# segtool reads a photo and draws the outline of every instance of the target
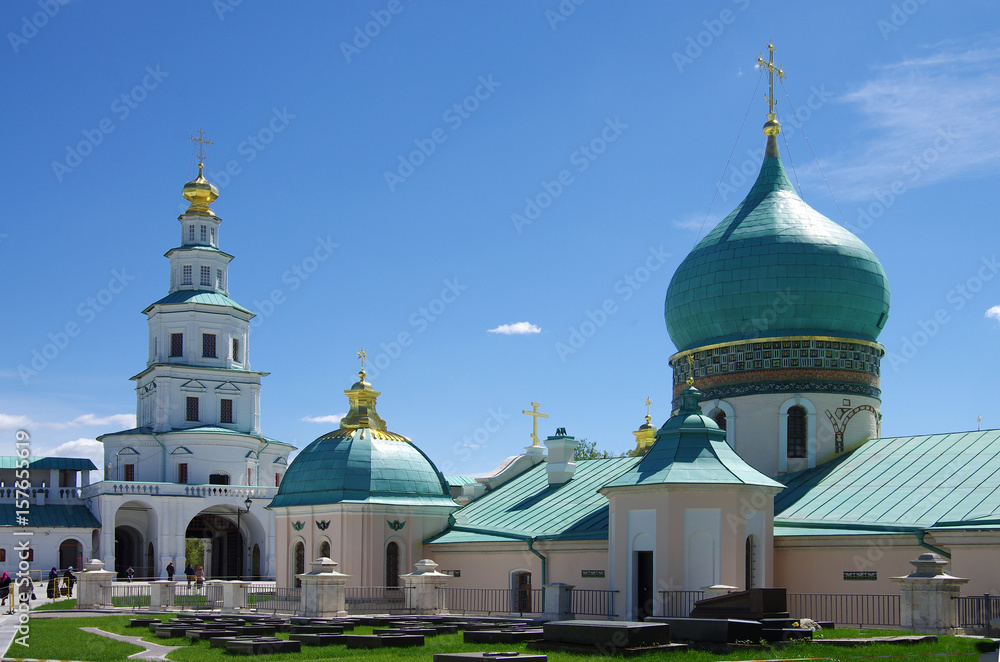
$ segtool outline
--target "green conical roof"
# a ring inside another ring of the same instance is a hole
[[[670,336],[678,351],[724,342],[763,337],[814,335],[854,338],[875,342],[886,320],[889,308],[889,285],[883,269],[873,252],[854,234],[811,208],[797,195],[782,166],[775,139],[771,135],[759,176],[745,199],[692,250],[677,269],[668,287],[665,304],[665,318]]]
[[[698,402],[702,394],[692,386],[681,393],[682,404],[677,414],[671,417],[658,431],[654,445],[633,468],[608,484],[607,487],[620,487],[673,484],[750,485],[783,488],[781,484],[764,475],[745,462],[725,441],[725,433],[710,417],[702,415]]]

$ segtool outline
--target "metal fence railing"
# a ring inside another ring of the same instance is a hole
[[[450,611],[459,613],[512,614],[537,614],[543,612],[543,589],[487,589],[442,587],[438,589],[446,592],[445,599],[446,608]]]
[[[247,608],[275,613],[294,613],[298,611],[301,600],[301,588],[295,587],[287,587],[277,588],[273,582],[263,582],[259,583],[252,583],[246,587],[245,602]]]
[[[900,627],[900,595],[864,594],[860,595],[844,594],[804,594],[788,593],[787,598],[787,608],[791,616],[797,618],[809,618],[816,621],[832,621],[838,626],[875,626]]]
[[[375,586],[377,587],[346,587],[346,608],[349,613],[359,614],[384,613],[407,613],[413,610],[407,608],[405,591],[412,590],[408,587]]]
[[[990,624],[991,620],[1000,617],[1000,596],[985,594],[981,596],[962,596],[951,598],[958,601],[958,609],[959,627],[965,628],[973,633],[980,634],[991,637],[997,632],[997,628],[991,628]]]
[[[102,588],[106,591],[103,595],[105,603],[117,607],[123,607],[135,609],[142,608],[149,608],[151,600],[149,584],[123,582],[116,582]]]
[[[694,590],[672,590],[670,591],[660,591],[661,599],[661,609],[662,615],[669,617],[688,617],[696,602],[704,598],[704,591]]]
[[[614,599],[618,591],[614,590],[588,589],[579,589],[573,588],[571,595],[571,611],[578,616],[600,616],[610,620],[617,616],[614,609]]]

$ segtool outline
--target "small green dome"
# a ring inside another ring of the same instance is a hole
[[[745,199],[688,254],[676,271],[668,287],[665,304],[665,317],[669,334],[678,352],[717,343],[764,337],[812,335],[854,338],[875,342],[887,319],[890,298],[888,281],[878,258],[857,236],[811,208],[796,193],[783,168],[772,135],[758,178]]]
[[[455,505],[446,482],[431,460],[409,441],[398,435],[369,428],[346,429],[342,428],[318,438],[306,447],[290,464],[269,507],[331,504],[344,502],[413,505]]]

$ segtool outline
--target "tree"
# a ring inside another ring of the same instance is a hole
[[[581,439],[578,443],[577,447],[574,453],[574,460],[605,459],[626,456],[627,452],[616,453],[606,450],[597,448],[597,443],[589,441],[586,439]]]
[[[186,563],[195,568],[204,563],[204,541],[200,539],[189,538],[185,540],[186,555]]]

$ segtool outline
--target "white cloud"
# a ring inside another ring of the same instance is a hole
[[[503,324],[493,329],[489,329],[487,332],[505,335],[512,335],[533,334],[541,332],[541,328],[531,323],[525,321],[511,324]]]
[[[841,101],[855,105],[864,118],[858,129],[863,131],[864,148],[836,158],[833,164],[824,164],[826,174],[841,197],[857,200],[866,199],[896,183],[909,189],[951,179],[995,175],[1000,169],[1000,135],[995,128],[1000,122],[1000,47],[994,45],[961,49],[949,44],[936,47],[950,49],[876,68],[876,76],[842,97]]]
[[[62,430],[73,427],[92,427],[111,428],[107,431],[114,431],[133,428],[136,424],[135,414],[116,414],[103,417],[99,417],[93,414],[84,414],[70,421],[56,422],[35,421],[27,416],[19,415],[12,415],[0,413],[0,430],[43,428]]]
[[[318,423],[339,424],[342,419],[346,416],[346,413],[342,414],[328,415],[313,417],[307,416],[299,420],[312,423]]]
[[[710,231],[720,222],[721,218],[714,214],[698,214],[696,213],[687,215],[672,221],[673,227],[690,231],[697,232],[700,236]]]
[[[991,307],[986,311],[985,316],[988,318],[1000,321],[1000,305],[996,305]]]
[[[38,457],[69,457],[90,459],[98,469],[97,476],[101,476],[101,471],[104,460],[104,448],[102,443],[92,438],[79,438],[72,441],[65,442],[53,448],[40,448],[31,454]],[[94,476],[95,472],[91,471],[91,480],[99,480]]]

